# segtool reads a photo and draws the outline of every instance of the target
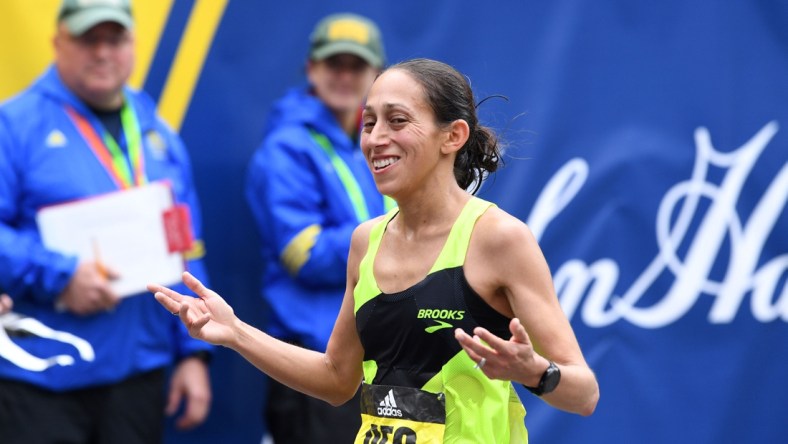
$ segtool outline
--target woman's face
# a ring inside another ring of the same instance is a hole
[[[368,94],[362,117],[361,147],[380,192],[393,197],[409,190],[414,190],[426,186],[441,157],[440,147],[447,134],[437,126],[434,113],[426,101],[422,86],[405,71],[395,69],[384,72],[373,84]]]

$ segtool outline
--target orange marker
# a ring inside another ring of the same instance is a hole
[[[108,279],[109,275],[108,271],[102,262],[100,256],[100,252],[97,241],[94,237],[93,241],[93,245],[94,261],[98,272],[104,279]]]

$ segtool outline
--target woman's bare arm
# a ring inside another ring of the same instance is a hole
[[[183,281],[198,297],[185,296],[163,286],[151,284],[148,288],[163,307],[180,317],[192,337],[233,349],[259,369],[276,380],[296,390],[336,405],[341,405],[353,396],[361,383],[363,350],[355,328],[353,289],[358,279],[358,265],[366,250],[369,227],[369,223],[361,226],[354,231],[348,265],[348,276],[345,295],[326,353],[312,351],[277,340],[236,317],[232,308],[215,292],[207,288],[189,273],[184,273]]]
[[[474,332],[488,347],[461,331],[456,332],[457,338],[472,358],[478,362],[483,357],[486,361],[483,370],[490,378],[511,380],[534,388],[552,360],[561,370],[561,380],[554,392],[541,396],[548,403],[562,410],[587,415],[594,411],[599,397],[599,388],[595,377],[585,360],[570,324],[561,308],[555,293],[549,268],[535,239],[524,223],[496,208],[492,208],[478,221],[466,261],[466,274],[471,285],[494,307],[505,314],[515,317],[510,324],[511,338],[498,338],[484,328],[477,328]]]

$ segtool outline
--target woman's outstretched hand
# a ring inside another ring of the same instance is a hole
[[[546,359],[536,354],[527,332],[519,320],[515,317],[510,323],[509,327],[512,335],[509,340],[502,339],[482,327],[475,327],[473,338],[461,329],[455,329],[455,337],[468,354],[471,359],[478,363],[476,367],[485,373],[489,378],[494,379],[517,381],[521,383],[534,382],[533,386],[537,385],[542,372],[549,364]]]
[[[213,291],[207,288],[196,278],[188,272],[183,272],[183,283],[199,297],[185,296],[169,288],[156,284],[149,284],[148,289],[162,306],[173,314],[179,316],[191,336],[216,345],[227,345],[235,339],[236,325],[241,322],[234,314],[232,307],[225,302],[223,298]]]

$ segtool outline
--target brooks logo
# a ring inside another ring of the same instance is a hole
[[[434,333],[434,332],[442,329],[449,328],[453,327],[453,325],[439,320],[432,320],[438,324],[425,328],[425,332],[428,333]]]
[[[422,319],[439,319],[460,320],[464,319],[464,310],[431,309],[430,309],[420,309],[417,315],[417,318]]]
[[[453,325],[447,322],[443,322],[442,320],[460,320],[464,319],[464,310],[431,309],[430,309],[419,309],[417,316],[418,319],[431,319],[438,324],[425,328],[425,332],[430,333],[443,329],[453,327]]]

